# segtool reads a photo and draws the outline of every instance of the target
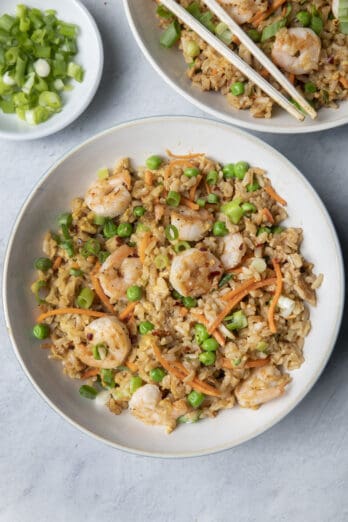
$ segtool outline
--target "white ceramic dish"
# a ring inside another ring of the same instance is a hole
[[[252,117],[248,111],[238,111],[229,105],[225,96],[214,92],[204,92],[193,86],[186,74],[187,66],[184,61],[182,54],[176,46],[169,50],[160,46],[159,41],[160,30],[155,14],[155,3],[148,0],[124,0],[124,6],[129,25],[140,48],[157,73],[173,88],[186,99],[202,110],[216,118],[241,127],[262,132],[279,133],[305,133],[325,130],[343,125],[348,123],[348,101],[341,104],[338,109],[323,109],[319,111],[318,118],[314,121],[307,117],[304,123],[298,122],[279,107],[275,107],[273,117],[269,119],[257,119]]]
[[[92,16],[80,0],[62,0],[58,2],[43,0],[30,0],[26,5],[44,10],[51,8],[57,10],[57,16],[66,22],[76,24],[79,28],[78,45],[79,51],[76,57],[76,62],[81,64],[85,71],[83,83],[72,81],[74,89],[64,94],[64,104],[61,112],[55,115],[47,121],[38,125],[30,125],[20,120],[16,115],[0,113],[0,138],[16,140],[28,140],[35,139],[50,135],[61,130],[77,119],[88,106],[93,98],[100,83],[103,67],[103,46],[98,28]],[[0,15],[6,13],[14,13],[16,4],[13,0],[1,0],[0,9]]]
[[[216,452],[241,443],[261,433],[284,417],[307,393],[321,373],[333,348],[338,331],[343,307],[344,274],[340,248],[331,220],[319,198],[306,180],[292,164],[272,148],[255,138],[225,124],[203,119],[183,117],[157,117],[122,124],[97,135],[70,152],[52,167],[34,189],[18,216],[8,248],[5,262],[3,296],[7,324],[16,354],[25,372],[37,390],[54,409],[78,428],[115,447],[146,455],[172,457],[201,455]],[[315,263],[315,271],[325,273],[324,283],[319,291],[319,303],[317,308],[311,310],[313,328],[305,343],[305,362],[301,368],[292,373],[293,381],[284,396],[263,406],[257,411],[237,408],[221,413],[216,418],[181,427],[168,436],[162,428],[146,426],[127,413],[117,416],[110,414],[106,408],[98,409],[95,403],[80,397],[78,391],[80,384],[63,375],[61,363],[47,359],[47,354],[32,337],[31,330],[37,314],[34,300],[29,288],[34,276],[32,260],[41,253],[42,238],[46,230],[56,226],[56,215],[69,208],[71,198],[83,194],[101,166],[113,165],[119,157],[128,156],[134,159],[135,165],[144,163],[145,158],[154,153],[165,154],[166,147],[180,154],[192,151],[204,152],[223,163],[244,159],[267,170],[276,190],[288,200],[289,224],[304,228],[305,234],[303,249],[305,256]]]

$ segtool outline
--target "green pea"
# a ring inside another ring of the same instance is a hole
[[[218,180],[218,174],[216,171],[212,170],[213,171],[209,171],[206,177],[206,181],[208,185],[216,185],[216,184]]]
[[[103,234],[105,238],[109,238],[113,237],[117,235],[117,226],[111,219],[107,219],[105,222],[103,229]]]
[[[260,189],[261,188],[258,182],[255,182],[251,184],[246,185],[248,186],[246,187],[248,192],[254,192]]]
[[[201,363],[207,366],[214,364],[216,359],[216,356],[214,352],[210,352],[204,351],[206,352],[202,352],[199,356],[199,359]]]
[[[143,216],[145,214],[146,210],[143,206],[136,206],[133,210],[133,212],[134,216],[139,217]]]
[[[82,289],[79,295],[77,296],[76,301],[77,306],[84,309],[89,309],[93,303],[94,297],[94,292],[89,288],[87,287]]]
[[[120,223],[117,228],[117,234],[118,236],[123,238],[126,237],[130,237],[133,231],[133,229],[132,224],[128,223]]]
[[[189,403],[193,408],[197,408],[201,405],[205,398],[205,394],[201,393],[194,390],[192,391],[191,391],[187,398],[187,399]]]
[[[153,369],[150,372],[150,377],[153,382],[160,383],[163,379],[167,373],[161,368],[158,367]]]
[[[50,330],[49,326],[43,323],[39,323],[34,326],[32,332],[35,337],[40,340],[46,339],[50,334]]]
[[[162,163],[162,159],[160,156],[156,155],[153,155],[146,159],[146,167],[152,170],[157,170],[160,166]]]
[[[142,288],[136,285],[133,285],[128,288],[126,293],[127,295],[128,300],[132,302],[141,300],[142,295]]]
[[[310,94],[315,93],[317,91],[317,87],[316,86],[313,82],[306,82],[304,86],[305,93]]]
[[[246,202],[242,204],[241,207],[244,213],[255,212],[258,210],[256,208],[252,203]]]
[[[211,204],[215,204],[219,202],[219,196],[217,194],[211,193],[212,194],[208,194],[207,198],[207,202]]]
[[[198,198],[196,201],[196,202],[200,208],[204,208],[206,204],[206,200],[203,198]]]
[[[238,179],[243,180],[249,168],[249,164],[247,162],[243,161],[239,161],[234,165],[234,169],[235,175]]]
[[[228,234],[228,230],[226,227],[225,223],[222,221],[218,221],[214,223],[213,228],[213,235],[218,237],[222,237]]]
[[[181,196],[178,192],[174,191],[169,191],[168,195],[166,199],[166,202],[168,206],[176,207],[179,206],[181,198]]]
[[[140,376],[132,376],[130,381],[129,390],[130,388],[130,393],[133,394],[136,390],[142,386],[143,382]]]
[[[233,362],[234,366],[236,366],[240,365],[241,361],[241,358],[237,358],[239,359],[234,359]]]
[[[195,340],[199,346],[200,345],[206,340],[209,339],[209,334],[206,328],[203,324],[199,323],[196,323],[194,328],[195,332]]]
[[[235,177],[234,168],[234,164],[230,163],[225,165],[222,170],[225,179],[229,179]]]
[[[219,345],[215,338],[211,337],[207,338],[202,344],[202,349],[209,352],[211,351],[215,351],[218,349]]]
[[[149,321],[143,321],[139,323],[139,330],[140,334],[144,335],[148,333],[154,329],[154,325]]]
[[[261,38],[261,33],[258,31],[254,29],[250,29],[252,30],[247,31],[248,36],[256,43],[260,42]]]
[[[95,215],[94,219],[94,223],[99,226],[104,226],[106,219],[105,217],[97,215]]]
[[[230,92],[235,96],[239,96],[245,93],[245,84],[242,82],[236,82],[232,84],[230,88]]]
[[[45,272],[51,268],[52,266],[52,262],[49,258],[41,257],[39,258],[37,258],[34,263],[34,267],[38,270]]]
[[[187,167],[189,168],[185,168],[184,173],[188,178],[197,177],[199,174],[199,169],[194,167]]]
[[[79,389],[79,393],[82,397],[90,399],[95,399],[98,393],[96,389],[94,387],[87,385],[82,385]]]
[[[79,269],[73,268],[71,268],[69,272],[69,274],[75,277],[79,277],[83,275],[83,271]]]
[[[72,223],[72,214],[70,213],[63,213],[59,215],[57,220],[59,225],[61,226],[64,225],[68,227],[70,227]]]
[[[311,16],[309,12],[307,11],[301,11],[297,14],[296,18],[303,27],[308,27],[310,24],[311,20]]]
[[[197,306],[197,299],[193,298],[194,297],[186,296],[188,297],[183,297],[182,301],[184,306],[187,308],[192,308]]]

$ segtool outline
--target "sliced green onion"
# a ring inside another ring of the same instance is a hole
[[[130,393],[133,394],[136,390],[142,386],[143,382],[140,376],[132,376],[130,382],[129,389],[130,387]]]
[[[173,21],[162,34],[160,38],[160,44],[164,47],[169,48],[173,46],[179,39],[181,35],[181,29],[180,25],[177,20]]]
[[[261,38],[261,42],[264,42],[274,37],[278,31],[282,28],[286,26],[287,19],[285,18],[282,19],[271,24],[265,27],[262,32]]]
[[[246,316],[243,311],[240,310],[225,318],[225,324],[228,330],[232,331],[235,330],[239,330],[248,326],[248,321]]]
[[[237,225],[240,221],[244,214],[243,210],[240,206],[240,199],[236,199],[232,201],[225,204],[221,206],[221,212],[228,216],[228,217],[232,223]]]
[[[167,205],[175,207],[179,206],[181,198],[181,196],[178,192],[174,191],[169,191],[166,201]]]
[[[172,241],[177,239],[179,235],[178,229],[173,225],[167,225],[165,228],[165,235],[168,241]]]
[[[218,284],[218,288],[221,288],[230,281],[233,277],[233,275],[229,273],[223,275]]]
[[[169,260],[167,256],[163,254],[160,254],[156,256],[154,260],[156,268],[160,270],[162,270],[166,268],[169,264]]]
[[[186,241],[178,241],[174,246],[174,250],[177,254],[178,253],[182,252],[191,248],[190,244]]]
[[[106,168],[100,168],[97,172],[97,176],[99,180],[107,179],[109,176],[109,172],[108,168],[104,167]]]
[[[82,397],[90,399],[95,399],[98,393],[96,389],[94,387],[87,385],[82,385],[79,389],[79,393]]]
[[[92,306],[94,298],[94,292],[89,288],[87,287],[82,289],[80,293],[77,297],[76,299],[76,303],[79,308],[88,309]]]

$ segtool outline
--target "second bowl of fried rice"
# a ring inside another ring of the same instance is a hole
[[[145,453],[171,456],[201,454],[229,447],[251,437],[273,424],[297,403],[317,378],[332,348],[339,324],[343,297],[342,265],[339,248],[330,220],[313,190],[287,161],[263,143],[221,124],[189,118],[157,118],[122,125],[90,140],[57,164],[41,183],[22,211],[8,252],[4,287],[7,319],[17,353],[27,374],[53,407],[78,426],[117,447]],[[20,265],[21,278],[13,275]]]
[[[280,108],[256,86],[167,10],[160,2],[152,0],[126,0],[124,4],[130,28],[144,54],[159,74],[178,92],[198,107],[218,118],[239,126],[264,132],[301,133],[320,131],[348,123],[348,44],[347,25],[339,21],[338,14],[340,10],[337,0],[274,1],[268,0],[219,0],[220,3],[258,46],[280,69],[318,112],[315,121],[307,117],[304,122],[298,122]],[[281,89],[278,84],[229,30],[209,10],[204,2],[193,0],[180,0],[180,4],[276,88]]]

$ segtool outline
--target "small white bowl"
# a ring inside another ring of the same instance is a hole
[[[88,106],[92,100],[100,83],[104,61],[102,41],[98,28],[93,18],[85,6],[78,0],[61,0],[57,2],[45,0],[31,0],[29,5],[34,8],[38,8],[42,10],[53,9],[57,11],[57,16],[65,22],[75,24],[80,28],[77,41],[79,51],[76,57],[76,62],[84,68],[84,78],[82,83],[71,81],[74,89],[63,94],[64,103],[61,112],[53,115],[49,120],[38,125],[30,125],[20,119],[14,114],[5,114],[0,110],[0,138],[16,140],[28,140],[40,138],[53,134],[61,130],[77,119]],[[14,14],[16,2],[12,0],[2,0],[0,4],[0,16],[5,13]]]
[[[344,280],[342,257],[336,235],[328,213],[312,187],[294,166],[278,152],[256,138],[225,124],[203,119],[184,117],[156,117],[122,124],[95,136],[67,154],[52,167],[34,189],[20,212],[12,232],[5,261],[3,295],[6,321],[16,354],[26,374],[36,389],[49,404],[66,419],[83,431],[117,448],[145,455],[168,457],[181,457],[213,453],[241,443],[261,433],[284,417],[308,392],[322,371],[334,346],[343,310]],[[311,309],[312,330],[306,339],[304,349],[305,361],[301,368],[292,373],[292,381],[283,397],[264,405],[257,411],[236,407],[221,413],[214,419],[207,419],[191,425],[182,425],[170,435],[166,435],[163,428],[144,425],[126,411],[117,417],[98,405],[79,396],[78,389],[81,383],[64,376],[60,362],[49,359],[47,351],[41,349],[30,333],[38,313],[30,286],[34,279],[33,260],[42,253],[42,240],[47,229],[55,229],[57,215],[70,208],[71,199],[83,195],[100,167],[113,165],[121,157],[129,156],[135,166],[142,164],[150,154],[164,155],[167,148],[177,153],[202,152],[223,163],[245,160],[266,169],[276,189],[288,202],[288,226],[303,227],[304,233],[303,252],[307,259],[315,264],[316,273],[324,272],[324,282],[318,293],[318,306]]]
[[[160,45],[159,40],[161,31],[158,26],[158,20],[155,15],[155,3],[148,0],[124,0],[124,6],[129,25],[138,44],[143,53],[159,75],[176,91],[195,106],[216,118],[241,127],[261,132],[293,134],[306,133],[325,130],[343,125],[348,123],[348,101],[341,103],[338,109],[321,109],[316,120],[311,120],[308,116],[304,122],[298,122],[284,110],[276,106],[273,111],[272,119],[261,119],[253,118],[248,110],[237,110],[229,105],[226,97],[219,92],[203,91],[193,85],[186,73],[187,67],[181,51],[175,46],[171,49],[165,49]]]

